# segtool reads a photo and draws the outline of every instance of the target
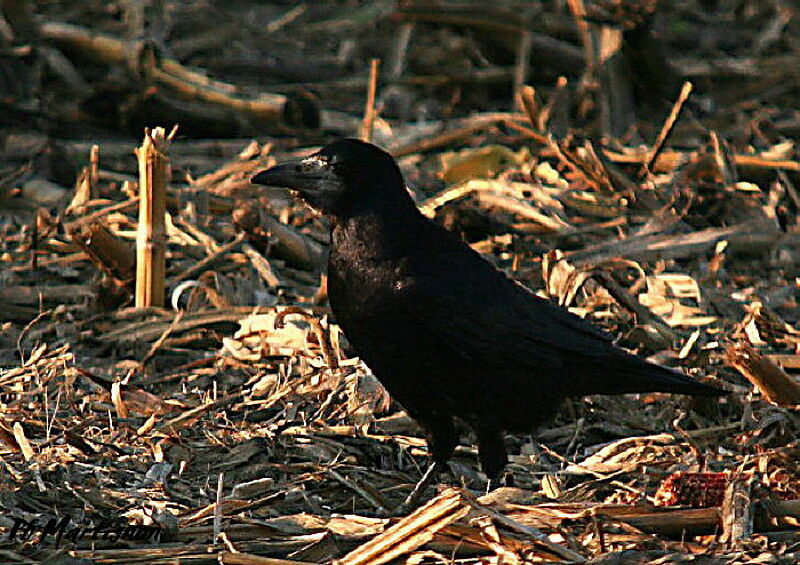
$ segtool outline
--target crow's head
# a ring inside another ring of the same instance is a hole
[[[400,171],[392,157],[387,153],[374,145],[353,139],[342,139],[325,146],[319,151],[299,161],[287,162],[261,172],[251,179],[253,183],[290,189],[312,207],[330,216],[347,216],[362,210],[381,208],[399,204],[406,205],[409,201]]]

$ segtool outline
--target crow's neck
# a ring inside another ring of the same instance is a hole
[[[389,200],[385,198],[378,202],[363,201],[349,207],[347,213],[338,215],[332,219],[332,254],[337,255],[356,255],[363,260],[386,258],[402,255],[418,237],[429,221],[420,213],[407,193]]]

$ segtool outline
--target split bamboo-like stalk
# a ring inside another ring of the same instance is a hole
[[[137,239],[137,255],[135,305],[139,307],[163,306],[165,299],[165,259],[166,237],[165,217],[166,205],[166,191],[170,176],[170,169],[168,151],[169,143],[176,130],[168,135],[163,128],[157,127],[152,130],[146,129],[143,143],[136,151],[139,167],[139,221]]]
[[[445,491],[435,498],[379,535],[355,549],[336,562],[337,565],[382,565],[429,542],[438,531],[467,514],[470,508],[459,491],[451,488]]]

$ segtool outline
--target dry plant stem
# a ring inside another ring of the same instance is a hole
[[[111,386],[111,395],[112,403],[116,411],[118,417],[124,419],[128,417],[129,413],[126,405],[122,398],[121,382],[115,381]]]
[[[21,425],[19,422],[15,422],[12,429],[16,443],[19,449],[26,461],[30,461],[35,455],[30,443],[27,438]]]
[[[658,158],[675,126],[682,110],[692,91],[692,83],[687,81],[683,85],[681,91],[659,133],[653,146],[649,152],[647,161],[642,172],[644,174],[649,173]]]
[[[304,13],[305,13],[309,6],[304,3],[301,3],[279,17],[267,24],[265,28],[265,34],[271,34],[276,32],[293,22]]]
[[[168,136],[163,128],[158,127],[152,130],[146,129],[143,144],[136,151],[139,164],[139,220],[137,236],[137,257],[135,307],[163,306],[165,297],[166,226],[165,228],[166,192],[170,177],[170,169],[168,152],[169,144],[172,134]]]
[[[420,500],[425,490],[437,476],[442,463],[433,460],[430,464],[420,479],[415,485],[411,493],[406,498],[402,504],[396,509],[395,513],[399,515],[404,514],[413,508]]]
[[[789,375],[768,358],[762,355],[747,343],[739,342],[726,347],[725,357],[728,364],[736,369],[760,390],[767,401],[783,406],[800,406],[800,385]]]
[[[696,509],[678,509],[641,505],[611,505],[599,504],[582,507],[580,503],[575,505],[559,503],[522,508],[510,515],[517,521],[526,522],[525,515],[559,518],[558,520],[595,517],[628,523],[648,533],[654,533],[679,539],[689,535],[712,533],[720,528],[721,515],[719,507]]]
[[[574,264],[579,265],[597,262],[621,256],[633,260],[667,259],[689,257],[713,248],[718,241],[726,238],[729,242],[729,252],[743,252],[754,253],[773,248],[778,245],[800,245],[800,236],[796,234],[787,234],[776,230],[772,231],[764,230],[762,225],[747,222],[729,227],[719,228],[710,228],[685,234],[659,234],[647,236],[631,236],[626,240],[606,242],[590,245],[583,249],[564,253]]]
[[[482,123],[481,124],[471,125],[460,128],[431,137],[422,139],[397,148],[391,152],[394,157],[398,158],[416,153],[425,152],[452,144],[470,136],[477,132],[487,128],[488,124]]]
[[[540,13],[536,10],[505,9],[497,3],[435,3],[428,1],[398,3],[397,15],[401,21],[484,29],[494,33],[499,37],[530,31],[533,51],[537,53],[537,59],[560,69],[575,69],[584,62],[580,49],[568,42],[555,38],[548,34],[531,30],[534,21]]]
[[[443,3],[434,3],[426,1],[402,2],[398,7],[397,14],[402,21],[409,21],[466,27],[473,27],[491,30],[495,32],[519,34],[527,30],[531,24],[530,18],[519,11],[511,11],[500,6],[491,4]]]
[[[206,77],[192,73],[177,63],[164,61],[161,67],[152,67],[148,69],[154,80],[168,86],[187,99],[195,99],[208,103],[224,107],[251,117],[257,120],[268,122],[280,122],[283,108],[287,101],[286,97],[278,94],[262,93],[252,98],[246,98],[227,91],[229,85],[212,81]]]
[[[778,176],[781,182],[785,188],[789,196],[794,203],[795,207],[800,208],[800,195],[792,182],[789,178],[784,171],[778,171]]]
[[[100,340],[107,343],[133,343],[139,341],[152,341],[158,339],[174,320],[172,313],[159,309],[153,308],[152,313],[158,318],[126,323],[100,336]],[[185,313],[175,329],[175,333],[189,332],[205,326],[222,323],[235,323],[249,315],[266,313],[273,310],[267,307],[239,306],[230,307],[205,310]]]
[[[36,271],[38,267],[37,264],[37,253],[39,245],[40,234],[39,233],[39,223],[35,218],[31,227],[30,261],[29,263],[31,271]]]
[[[717,166],[724,186],[729,186],[736,182],[738,175],[735,160],[729,151],[727,144],[724,143],[716,132],[712,130],[709,134],[715,162]]]
[[[200,417],[205,413],[215,411],[241,400],[242,396],[240,392],[236,394],[228,394],[218,400],[206,403],[182,412],[174,418],[167,420],[162,420],[154,427],[154,431],[160,431],[173,434],[181,429],[191,425]]]
[[[361,126],[360,137],[363,141],[371,142],[373,128],[376,115],[375,104],[378,76],[378,72],[380,60],[375,58],[370,61],[370,72],[368,86],[367,96],[362,124]]]

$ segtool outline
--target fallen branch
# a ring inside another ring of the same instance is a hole
[[[211,79],[200,73],[192,71],[161,53],[156,53],[153,44],[143,41],[127,41],[78,26],[64,23],[44,23],[40,29],[42,37],[74,52],[78,52],[100,64],[125,67],[130,75],[138,78],[147,77],[158,85],[166,88],[186,100],[199,100],[205,103],[230,109],[258,123],[282,124],[287,126],[316,128],[319,123],[319,109],[313,101],[305,97],[292,97],[270,93],[261,93],[251,96],[244,95],[233,85]]]

